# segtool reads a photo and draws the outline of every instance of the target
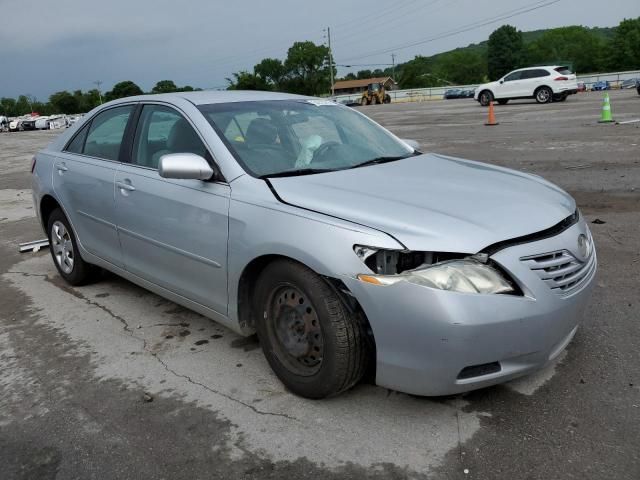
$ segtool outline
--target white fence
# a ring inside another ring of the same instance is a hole
[[[420,101],[439,100],[443,99],[445,91],[451,89],[460,89],[464,90],[475,89],[479,85],[449,85],[451,86],[397,90],[390,91],[388,92],[393,102],[407,102]],[[633,71],[606,73],[587,75],[577,75],[577,82],[584,82],[587,88],[599,81],[608,81],[612,88],[619,88],[622,83],[626,80],[636,78],[640,79],[640,70]],[[338,95],[333,98],[338,102],[344,103],[351,102],[359,102],[362,94],[350,94],[348,95]]]

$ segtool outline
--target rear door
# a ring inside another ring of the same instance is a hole
[[[117,224],[126,269],[135,275],[225,315],[227,311],[227,247],[230,186],[222,182],[211,181],[166,179],[159,176],[157,169],[160,156],[170,153],[195,153],[213,161],[198,132],[182,113],[171,106],[160,104],[145,104],[141,110],[130,153],[130,163],[121,164],[115,177]]]
[[[54,163],[53,182],[54,190],[72,224],[80,243],[85,250],[115,265],[122,266],[122,258],[116,228],[114,194],[114,178],[120,161],[124,135],[127,127],[131,120],[135,104],[112,107],[102,111],[92,118],[73,138],[59,155]]]
[[[532,97],[538,87],[545,85],[552,86],[551,83],[550,73],[544,69],[530,69],[523,72],[521,84],[522,89],[520,96]]]

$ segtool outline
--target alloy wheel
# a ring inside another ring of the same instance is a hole
[[[59,221],[55,221],[52,226],[51,231],[51,244],[54,256],[59,267],[65,274],[69,274],[72,272],[74,264],[74,251],[71,236],[63,223]]]

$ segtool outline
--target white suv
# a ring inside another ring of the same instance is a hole
[[[481,105],[486,106],[495,99],[500,104],[506,104],[510,99],[533,98],[539,103],[547,103],[551,101],[565,101],[568,95],[577,93],[578,89],[575,74],[570,71],[568,67],[562,66],[541,66],[519,69],[511,72],[497,81],[481,85],[476,89],[474,97]]]

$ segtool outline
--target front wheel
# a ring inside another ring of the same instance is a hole
[[[99,268],[84,261],[79,254],[77,239],[72,229],[68,220],[60,208],[56,208],[49,216],[47,229],[49,240],[51,256],[58,271],[65,281],[74,286],[84,285],[94,280],[99,272]]]
[[[536,91],[535,96],[536,102],[542,104],[550,102],[552,99],[553,93],[550,88],[546,87],[541,87]]]
[[[360,318],[348,311],[337,294],[320,276],[301,264],[288,260],[280,260],[268,265],[260,276],[255,293],[256,311],[260,312],[256,327],[262,349],[272,369],[285,386],[294,393],[307,398],[318,399],[337,394],[348,389],[358,382],[365,372],[368,347],[365,330]]]
[[[493,100],[493,94],[489,91],[484,91],[480,93],[479,98],[480,104],[483,106],[488,106]]]

